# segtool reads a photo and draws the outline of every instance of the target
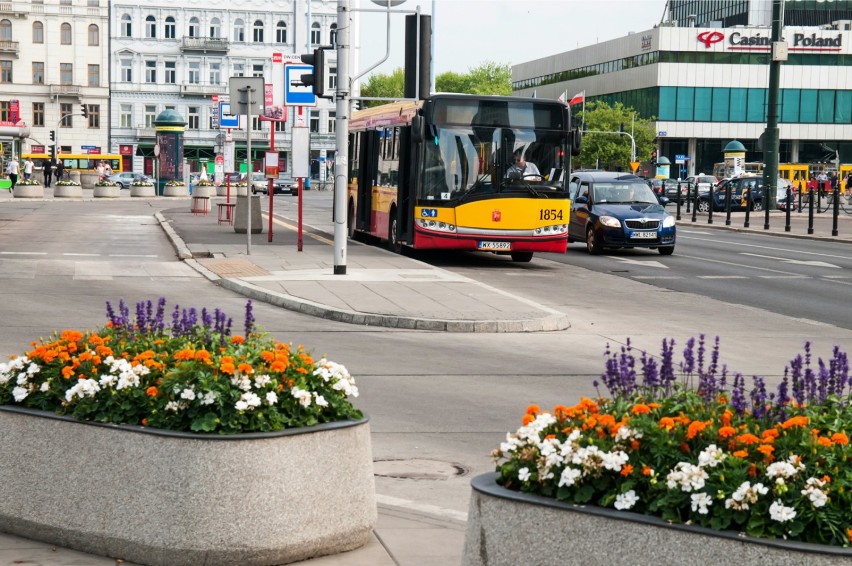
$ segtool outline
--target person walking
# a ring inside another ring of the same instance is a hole
[[[59,158],[56,167],[56,173],[55,171],[56,179],[57,181],[61,181],[63,177],[65,169],[64,163],[63,162],[61,158]]]
[[[20,167],[17,158],[13,155],[11,159],[8,163],[6,171],[11,183],[10,193],[11,191],[13,193],[18,178],[19,172]]]
[[[31,178],[34,168],[34,164],[31,158],[27,158],[24,163],[23,170],[24,179],[28,180]]]
[[[104,166],[103,161],[100,161],[97,166],[98,181],[101,182],[104,180]]]
[[[52,178],[53,174],[53,162],[49,159],[44,159],[42,165],[43,169],[44,183],[45,187],[51,187]]]

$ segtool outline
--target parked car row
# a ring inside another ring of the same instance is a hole
[[[712,203],[709,191],[703,194],[699,192],[699,201],[697,207],[699,212],[708,212],[712,205],[713,211],[725,211],[730,193],[730,210],[735,211],[747,210],[756,211],[764,210],[764,184],[763,177],[757,176],[741,176],[728,179],[724,179],[713,191]],[[787,188],[791,189],[791,210],[795,210],[797,203],[797,188],[788,180],[780,177],[776,184],[776,207],[782,210],[786,210]]]

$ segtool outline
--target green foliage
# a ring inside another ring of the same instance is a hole
[[[636,142],[636,161],[647,161],[655,147],[656,133],[652,119],[640,116],[631,108],[619,103],[611,106],[604,102],[588,102],[585,107],[585,114],[578,105],[573,107],[579,119],[584,121],[586,130],[593,132],[619,132],[623,123],[626,132],[632,134]],[[587,133],[583,138],[580,155],[573,159],[573,168],[598,168],[610,170],[621,170],[630,172],[630,165],[632,148],[629,136],[614,133]]]
[[[371,75],[361,87],[361,95],[369,97],[379,97],[391,99],[404,98],[404,71],[401,67],[396,69],[389,75],[378,73]],[[372,107],[387,103],[390,100],[384,101],[373,100],[365,102],[364,107]]]

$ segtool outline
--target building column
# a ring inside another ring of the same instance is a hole
[[[800,140],[796,139],[792,139],[790,143],[791,143],[791,147],[790,160],[791,163],[799,163]]]
[[[697,139],[693,137],[688,139],[688,147],[687,154],[690,158],[687,164],[687,177],[696,176],[696,168],[695,164],[697,155]]]

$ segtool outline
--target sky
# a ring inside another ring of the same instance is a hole
[[[488,60],[501,64],[516,64],[625,36],[631,32],[640,32],[650,29],[662,20],[666,0],[435,0],[435,75],[448,71],[464,73]],[[384,57],[386,50],[387,15],[375,13],[361,13],[361,60],[358,71],[363,71]],[[392,14],[391,19],[391,57],[372,72],[388,74],[404,63],[404,14]],[[433,0],[407,0],[394,9],[414,11],[419,4],[422,14],[432,14]],[[360,8],[380,8],[370,0],[360,0]],[[359,1],[353,0],[352,7]]]

